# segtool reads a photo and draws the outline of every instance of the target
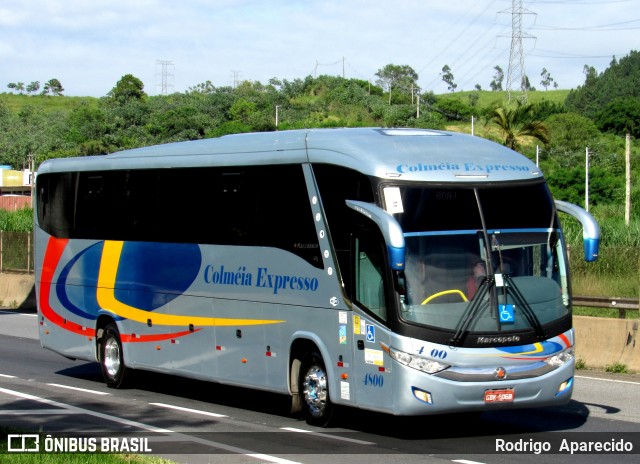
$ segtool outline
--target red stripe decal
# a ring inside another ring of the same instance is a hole
[[[58,239],[51,237],[48,242],[44,258],[39,290],[39,304],[42,315],[54,324],[66,330],[78,334],[91,337],[95,336],[95,330],[64,319],[52,309],[49,303],[50,299],[51,285],[58,264],[68,242],[68,239]]]
[[[184,336],[189,335],[196,332],[202,330],[199,328],[192,332],[188,330],[187,331],[171,333],[163,334],[138,335],[134,334],[130,335],[125,334],[121,334],[121,341],[124,343],[150,342],[167,340],[172,338],[176,338]]]
[[[571,344],[569,340],[564,334],[560,334],[559,337],[565,344],[565,345],[567,348],[571,346]]]
[[[43,316],[54,324],[68,331],[85,336],[92,337],[96,336],[94,328],[89,328],[67,320],[58,315],[50,305],[51,288],[54,275],[60,260],[69,239],[59,239],[50,237],[46,248],[40,282],[39,301],[40,311]],[[197,332],[202,329],[197,329],[194,331],[187,331],[172,333],[147,335],[121,334],[121,341],[125,343],[128,342],[149,342],[166,340],[172,338],[177,338]]]

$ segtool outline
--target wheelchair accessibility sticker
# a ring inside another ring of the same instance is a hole
[[[375,329],[374,325],[366,324],[366,341],[369,342],[375,342]]]
[[[514,323],[514,310],[515,306],[512,304],[502,304],[498,306],[499,312],[499,318],[501,323]]]

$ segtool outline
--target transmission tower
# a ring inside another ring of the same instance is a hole
[[[233,78],[233,87],[234,89],[239,85],[240,81],[240,71],[238,70],[232,70]]]
[[[529,34],[522,31],[522,18],[523,14],[536,14],[522,7],[522,0],[512,0],[512,8],[502,12],[505,13],[510,13],[512,20],[511,44],[506,86],[508,94],[508,100],[511,101],[511,96],[515,89],[519,89],[520,94],[519,99],[525,103],[527,100],[527,77],[525,71],[523,46],[522,41],[523,38],[535,38]]]
[[[170,87],[172,88],[173,84],[169,82],[174,78],[173,73],[169,72],[169,68],[174,69],[173,62],[169,61],[161,60],[157,60],[156,62],[161,68],[160,74],[161,78],[161,83],[157,85],[160,87],[160,94],[167,95]]]

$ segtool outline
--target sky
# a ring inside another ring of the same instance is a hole
[[[145,92],[150,95],[185,91],[209,80],[215,87],[232,86],[243,80],[267,84],[271,78],[291,81],[324,74],[377,82],[376,73],[388,64],[407,65],[416,71],[422,92],[447,93],[447,86],[442,80],[442,67],[449,66],[458,90],[473,90],[477,84],[487,91],[499,65],[503,69],[505,88],[510,68],[515,89],[523,70],[532,85],[542,92],[541,74],[544,67],[561,89],[571,89],[584,84],[584,65],[592,66],[601,74],[612,61],[640,49],[640,0],[241,0],[1,0],[0,5],[0,92],[12,92],[6,84],[40,82],[41,86],[51,79],[58,79],[64,88],[63,95],[102,97],[112,90],[123,75],[131,74],[143,82]]]

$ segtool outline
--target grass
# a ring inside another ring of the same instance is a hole
[[[6,105],[9,110],[13,112],[18,112],[25,107],[32,106],[47,111],[69,111],[78,106],[84,103],[97,106],[99,99],[91,97],[76,97],[41,95],[24,95],[4,93],[0,95],[0,104]]]
[[[623,374],[628,373],[628,369],[626,365],[619,363],[613,363],[615,364],[605,366],[605,370],[606,372],[615,373],[619,373]]]
[[[479,92],[475,91],[463,91],[444,94],[436,96],[440,99],[451,99],[458,100],[466,104],[470,104],[469,95],[473,94],[477,94],[479,98],[477,99],[476,107],[481,108],[486,108],[491,106],[496,102],[501,106],[509,103],[508,94],[506,91],[498,91],[496,92],[483,90]],[[556,104],[563,104],[570,90],[551,90],[547,91],[541,90],[526,93],[528,103],[536,104],[545,101]],[[512,93],[512,101],[518,97],[518,93]]]
[[[153,456],[107,454],[95,453],[61,454],[51,453],[52,454],[40,453],[36,454],[32,453],[13,453],[9,454],[0,454],[0,463],[5,462],[2,456],[7,456],[7,463],[16,464],[168,464],[174,462],[165,459]]]
[[[579,306],[575,306],[572,308],[574,316],[587,316],[592,317],[615,318],[619,318],[620,314],[619,309],[609,308],[585,307]],[[640,312],[636,310],[625,310],[625,319],[640,319]]]

